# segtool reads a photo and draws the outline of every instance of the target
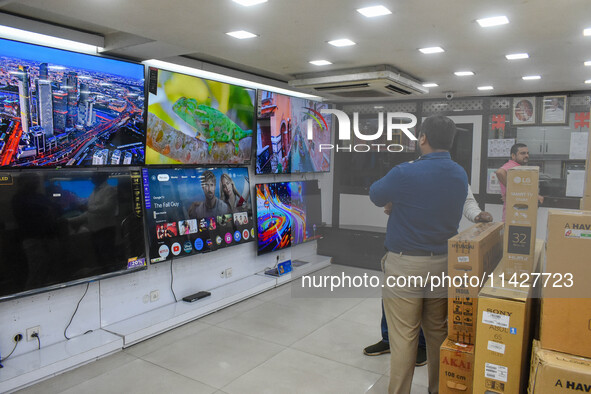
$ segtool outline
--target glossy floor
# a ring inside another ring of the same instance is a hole
[[[24,389],[20,393],[215,393],[220,394],[305,393],[387,393],[390,355],[370,357],[363,355],[362,349],[380,339],[380,298],[378,290],[332,295],[311,292],[314,297],[303,297],[299,280],[274,289],[145,341],[114,354]],[[427,393],[427,367],[415,368],[412,393]],[[323,275],[363,275],[364,271],[350,267],[332,266],[316,273]]]

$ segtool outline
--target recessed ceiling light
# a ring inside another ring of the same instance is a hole
[[[453,73],[457,76],[471,76],[475,74],[471,71],[460,71]]]
[[[385,107],[381,105],[376,105],[378,106],[374,106],[374,109],[382,109]]]
[[[266,2],[269,0],[233,0],[234,2],[239,4],[243,6],[251,6]]]
[[[529,58],[529,55],[526,53],[517,53],[515,54],[509,54],[504,57],[509,60],[514,60],[525,59]]]
[[[422,86],[425,87],[429,88],[430,87],[436,87],[439,85],[435,83],[423,83]]]
[[[480,19],[477,20],[477,23],[482,27],[490,27],[499,25],[508,24],[509,22],[508,18],[505,16],[499,16],[495,17],[492,17]]]
[[[522,79],[525,80],[537,80],[541,79],[541,76],[539,75],[532,75],[528,76],[523,76]]]
[[[591,79],[589,80],[585,80],[584,83],[587,84],[591,84]]]
[[[489,86],[491,85],[487,86],[481,86],[476,89],[483,91],[488,90],[493,90],[493,86]]]
[[[591,61],[585,61],[584,64],[586,66],[591,66]]]
[[[334,64],[329,61],[325,60],[315,60],[308,63],[310,63],[317,66],[322,66]]]
[[[392,12],[384,6],[383,5],[380,5],[376,6],[368,7],[357,9],[357,11],[366,17],[374,17],[391,14]]]
[[[583,35],[586,36],[591,36],[591,28],[586,28],[585,30],[584,28]]]
[[[422,48],[418,50],[424,54],[428,54],[439,53],[444,52],[444,49],[440,47],[429,47],[425,48]]]
[[[327,42],[331,45],[338,47],[351,46],[356,44],[356,43],[348,39],[336,39],[338,40],[334,40]]]
[[[257,35],[243,30],[239,30],[241,31],[235,31],[226,33],[226,34],[238,39],[245,39],[249,38],[258,37]]]

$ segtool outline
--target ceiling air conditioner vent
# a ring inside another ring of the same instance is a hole
[[[337,72],[327,72],[297,75],[296,79],[289,81],[289,85],[298,88],[306,88],[311,89],[327,99],[338,101],[354,98],[362,99],[381,98],[400,98],[412,95],[421,95],[430,92],[421,83],[399,72],[389,65],[381,65],[357,69],[342,70]]]

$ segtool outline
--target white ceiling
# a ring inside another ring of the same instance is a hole
[[[587,90],[591,89],[584,81],[591,79],[591,69],[582,63],[591,59],[591,36],[583,37],[583,29],[591,27],[591,0],[502,0],[490,1],[468,0],[375,0],[273,0],[251,7],[243,7],[229,0],[0,0],[0,11],[104,35],[107,53],[141,60],[184,56],[283,81],[293,80],[295,75],[385,64],[393,67],[421,82],[436,82],[440,87],[432,88],[426,97],[439,98],[447,91],[455,91],[455,97]],[[381,3],[391,10],[393,14],[374,18],[365,18],[355,9]],[[481,29],[475,19],[505,14],[511,22],[507,25]],[[234,30],[247,30],[260,36],[254,39],[238,40],[224,34]],[[345,37],[357,42],[355,46],[339,48],[328,45],[327,41]],[[446,49],[444,53],[424,55],[417,48],[440,46]],[[530,59],[511,61],[505,59],[506,54],[528,52]],[[334,65],[319,67],[307,63],[319,59],[330,60]],[[459,70],[471,70],[476,74],[470,77],[457,77],[452,73]],[[536,81],[522,81],[522,75],[540,74],[543,79]],[[477,86],[494,85],[493,91],[479,92]]]

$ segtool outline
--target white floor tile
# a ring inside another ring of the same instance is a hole
[[[216,391],[216,389],[168,370],[136,358],[133,362],[113,370],[87,381],[62,392],[65,394],[77,394],[84,393],[103,394],[101,393],[109,394],[113,393],[140,394],[152,393],[156,394],[167,393],[175,393],[210,394]]]
[[[201,322],[214,325],[222,322],[231,318],[235,317],[252,309],[263,304],[265,301],[255,298],[250,298],[239,303],[228,307],[206,316],[198,320]]]
[[[124,350],[124,352],[128,353],[137,357],[141,357],[153,352],[161,348],[169,346],[182,340],[187,337],[195,335],[200,331],[211,326],[198,321],[194,321],[186,324],[134,345]]]
[[[329,359],[376,373],[383,374],[390,368],[390,358],[389,354],[377,356],[368,356],[363,354],[363,349],[371,342],[374,331],[371,327],[359,323],[351,322],[338,318],[317,330],[291,346],[293,348]]]
[[[328,322],[331,318],[313,311],[272,302],[268,302],[245,313],[234,318],[222,322],[218,326],[233,330],[241,333],[275,343],[287,346],[304,337]]]
[[[380,379],[381,375],[362,370],[316,356],[290,349],[287,349],[223,388],[228,394],[271,394],[275,393],[282,394],[307,394],[324,393],[355,394],[364,393]]]
[[[96,361],[82,366],[71,371],[66,372],[19,391],[17,393],[28,394],[49,394],[60,393],[67,389],[110,371],[114,369],[122,368],[127,365],[136,360],[136,358],[123,352],[117,353],[100,359]]]
[[[389,381],[389,377],[387,376],[382,376],[379,380],[366,391],[365,394],[386,394],[388,391]]]
[[[371,298],[365,300],[340,316],[339,318],[349,321],[364,324],[373,327],[375,334],[372,338],[368,338],[368,345],[378,342],[381,338],[381,318],[382,314],[381,305],[381,298]]]
[[[172,345],[158,350],[143,357],[145,360],[219,389],[281,351],[284,347],[217,327],[212,326],[198,332],[197,334],[178,341]]]

